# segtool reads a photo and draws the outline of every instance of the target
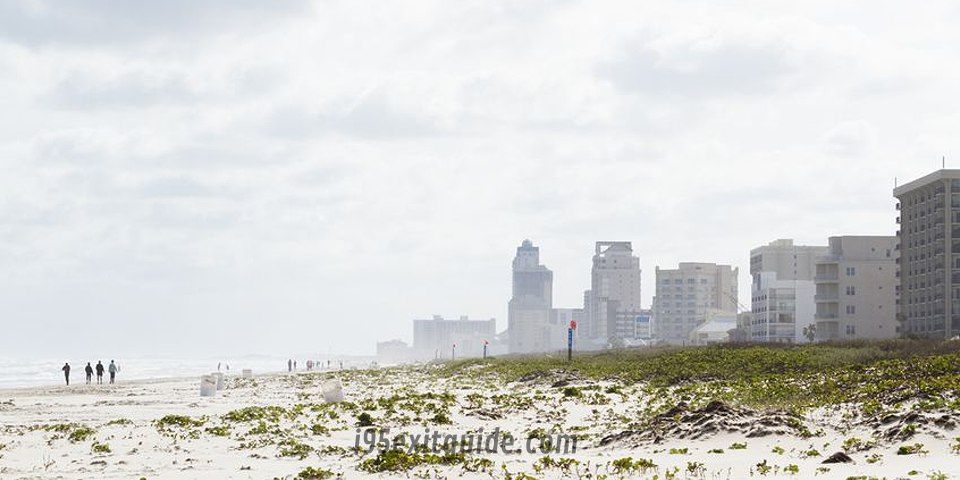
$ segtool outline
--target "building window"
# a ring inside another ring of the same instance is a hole
[[[849,315],[851,315],[855,314],[855,306],[851,305],[847,305],[845,308],[846,313]]]
[[[855,326],[853,325],[847,325],[845,330],[847,335],[855,335]]]
[[[846,270],[846,275],[849,276],[854,276],[855,274],[855,267],[847,267]]]
[[[855,286],[847,286],[846,289],[846,295],[850,296],[855,295]]]

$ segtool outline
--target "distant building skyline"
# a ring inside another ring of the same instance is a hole
[[[945,302],[938,287],[944,283],[951,297],[960,298],[960,275],[951,275],[940,257],[948,252],[956,257],[950,267],[960,269],[960,247],[954,247],[954,235],[960,240],[960,227],[952,231],[954,222],[960,225],[960,170],[940,170],[894,189],[901,228],[895,236],[830,236],[826,245],[799,245],[783,237],[750,250],[751,305],[747,313],[740,312],[738,267],[716,263],[680,262],[677,269],[657,269],[651,310],[643,309],[640,260],[629,241],[596,241],[591,265],[591,289],[583,291],[581,308],[553,308],[553,272],[540,262],[539,249],[527,238],[518,248],[512,264],[512,296],[508,304],[508,337],[511,352],[526,353],[556,350],[567,325],[574,320],[580,325],[576,337],[590,339],[594,349],[600,340],[636,339],[642,330],[654,341],[677,343],[706,340],[707,326],[694,333],[712,315],[732,313],[738,330],[730,335],[740,340],[795,343],[836,339],[885,338],[900,336],[944,336],[960,327],[960,301]],[[946,191],[957,197],[946,201]]]

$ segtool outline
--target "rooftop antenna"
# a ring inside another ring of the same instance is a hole
[[[946,155],[942,156],[942,168],[945,169],[945,156]]]

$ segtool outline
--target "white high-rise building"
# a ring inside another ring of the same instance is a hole
[[[761,342],[799,343],[812,340],[811,327],[815,322],[814,281],[817,258],[827,253],[828,247],[795,245],[791,239],[781,239],[751,250],[750,271],[752,279],[750,324],[746,326],[747,340]]]
[[[656,269],[656,295],[654,300],[655,334],[658,341],[680,345],[688,344],[690,333],[698,326],[706,320],[708,314],[715,310],[736,314],[738,302],[738,268],[712,263],[680,263],[678,269]]]
[[[539,248],[534,246],[530,240],[524,240],[517,250],[512,267],[512,297],[508,305],[508,335],[509,349],[511,353],[527,353],[542,352],[562,348],[562,346],[553,345],[555,325],[551,322],[552,300],[552,272],[539,262]]]
[[[640,259],[633,255],[632,242],[618,241],[601,241],[596,243],[591,272],[590,318],[589,325],[591,338],[606,338],[610,340],[619,330],[617,322],[617,312],[640,312],[642,308],[641,303],[641,278]]]
[[[899,237],[891,236],[841,236],[829,238],[829,252],[816,261],[816,336],[818,340],[881,338],[892,338],[900,335],[900,325],[897,320],[896,290],[898,285],[896,248]]]

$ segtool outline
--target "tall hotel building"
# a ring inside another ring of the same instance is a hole
[[[901,333],[908,336],[946,338],[960,335],[960,170],[943,169],[895,188],[893,194],[898,200],[899,246],[899,316]]]
[[[539,247],[534,246],[530,240],[524,240],[517,250],[512,265],[512,297],[508,304],[508,337],[510,353],[525,353],[542,352],[558,346],[551,344],[552,283],[553,279],[553,272],[540,263]]]

